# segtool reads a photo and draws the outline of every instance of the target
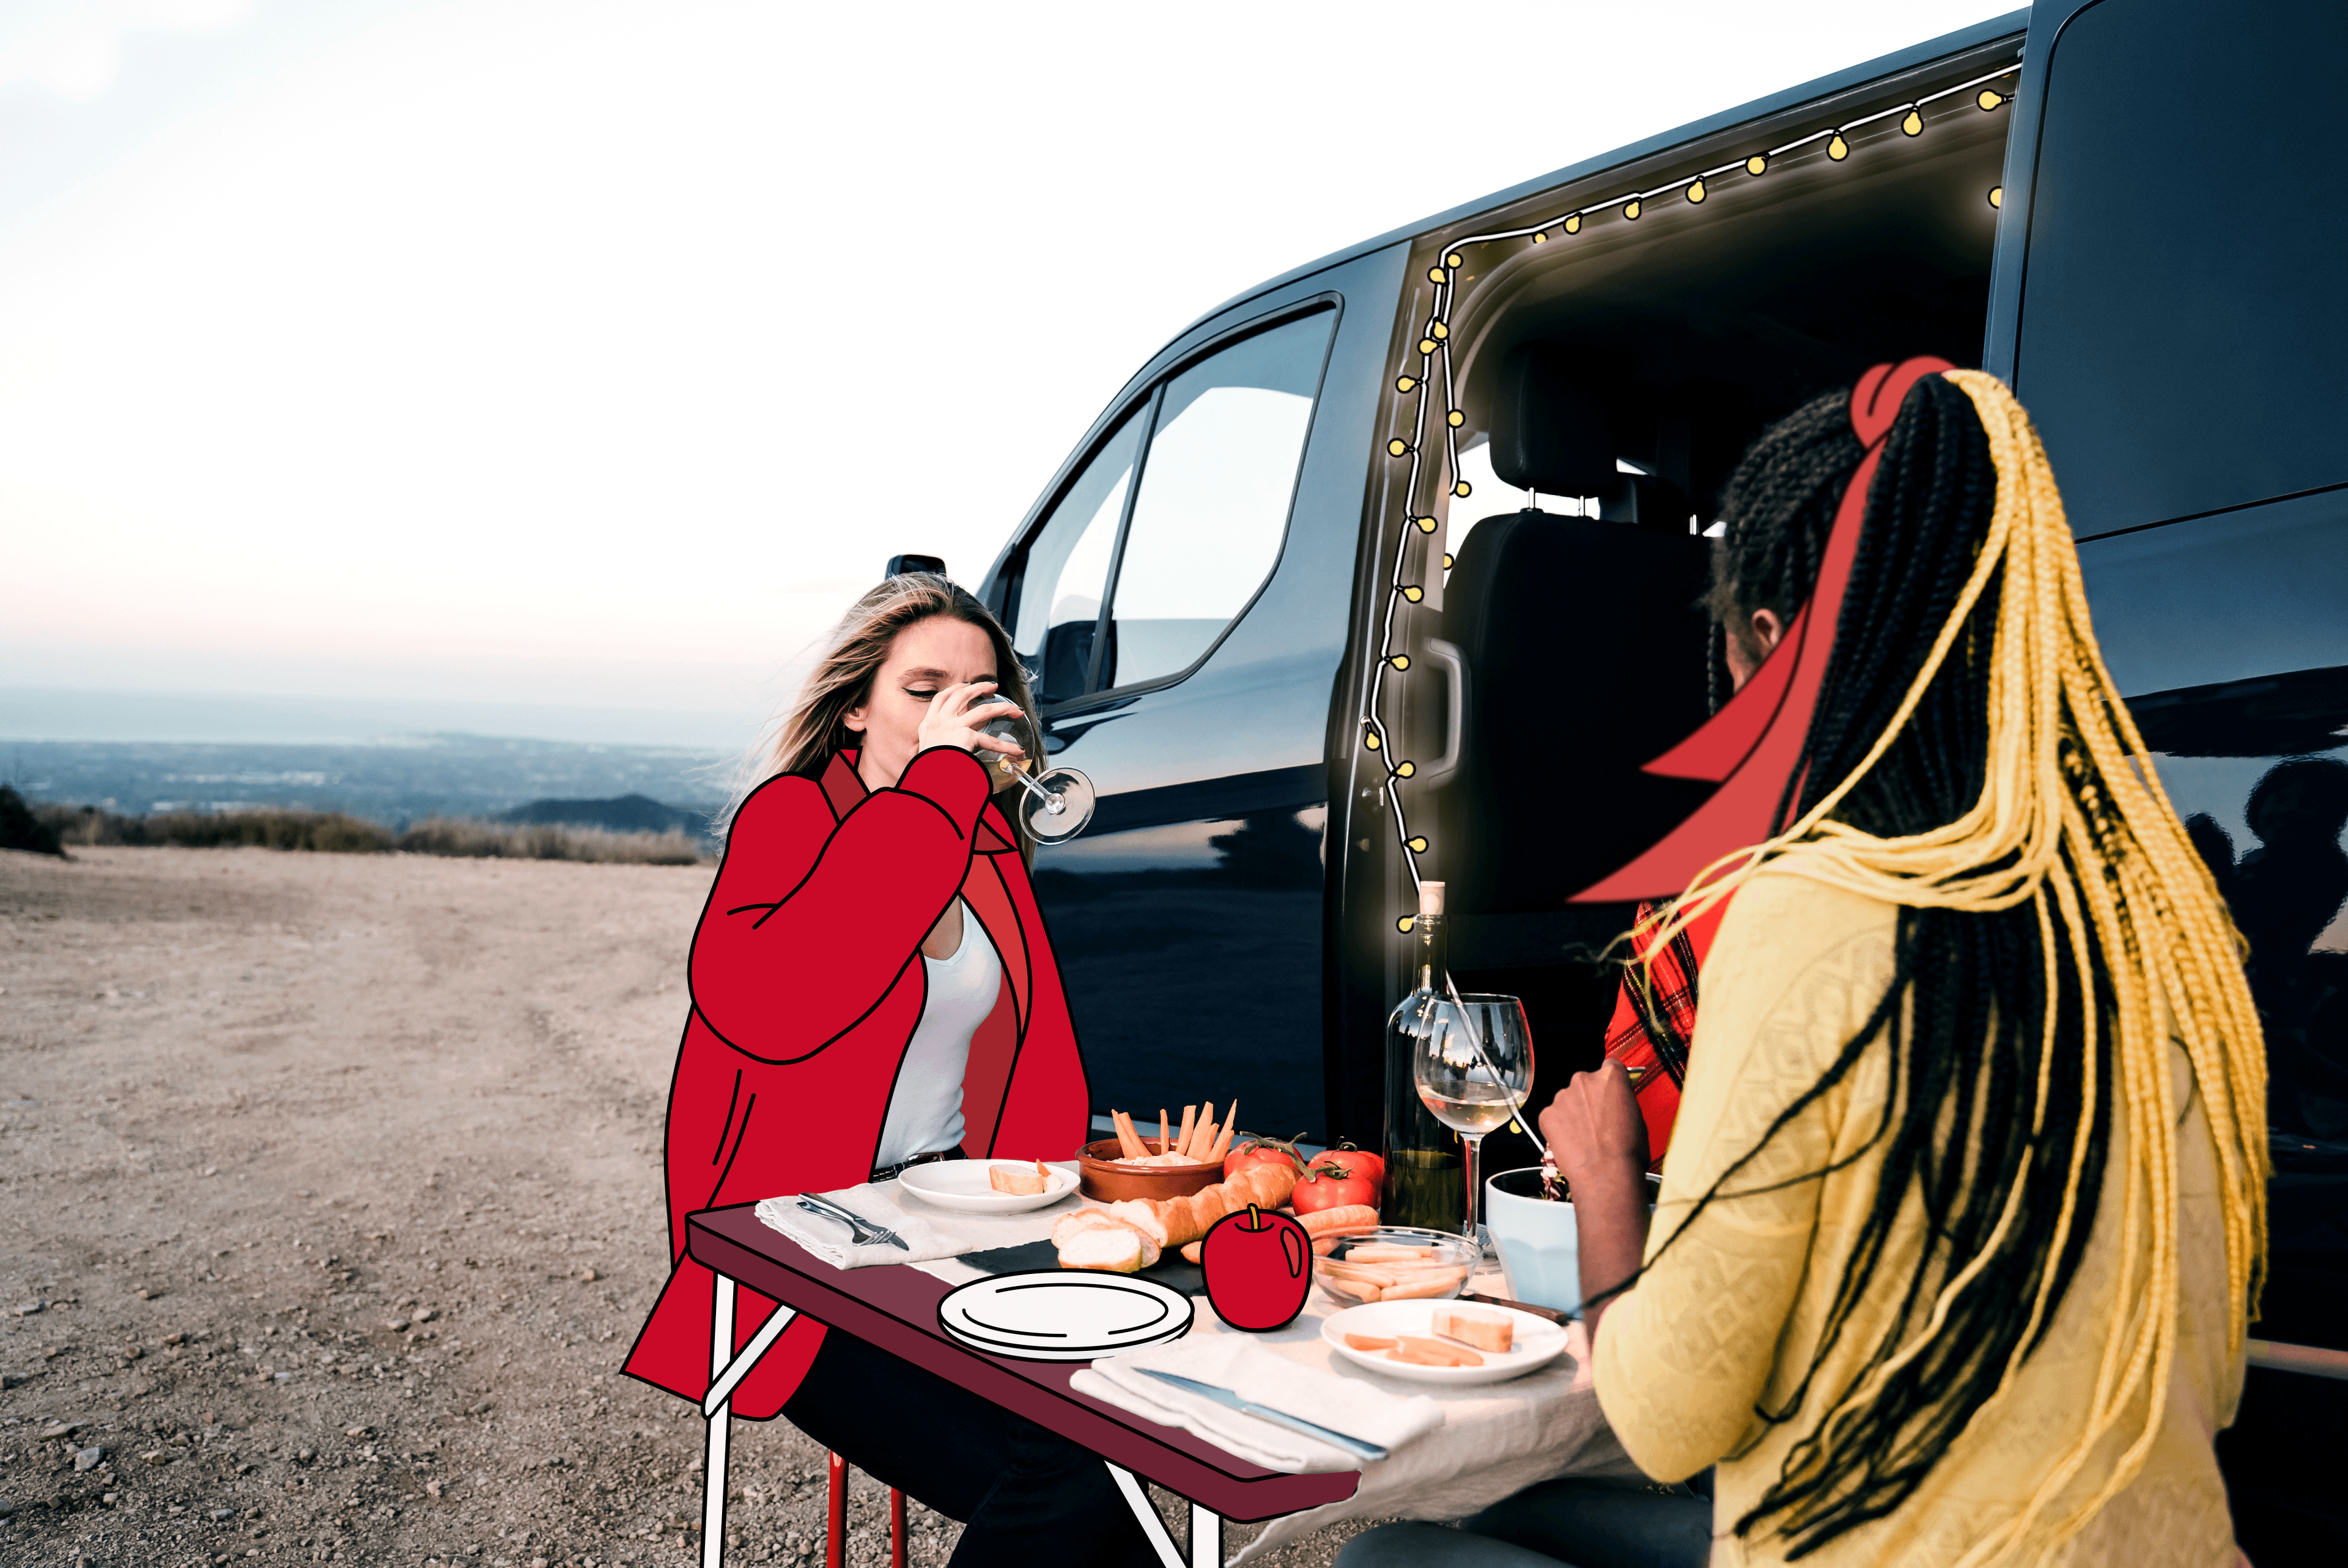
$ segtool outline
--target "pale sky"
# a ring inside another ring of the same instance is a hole
[[[1605,149],[2012,8],[1962,0],[1489,4],[829,5],[652,0],[5,0],[0,43],[0,686],[675,712],[734,744],[769,710],[799,652],[897,551],[935,552],[973,583],[1107,398],[1175,332],[1239,291],[1325,252]]]

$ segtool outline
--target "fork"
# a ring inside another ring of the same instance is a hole
[[[902,1250],[910,1250],[909,1245],[891,1230],[868,1221],[845,1207],[811,1194],[802,1194],[797,1199],[798,1205],[806,1211],[846,1224],[851,1228],[851,1244],[860,1245],[878,1242],[894,1245]]]

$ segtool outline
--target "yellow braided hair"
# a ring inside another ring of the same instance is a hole
[[[2264,1276],[2266,1152],[2264,1047],[2230,915],[2166,794],[2094,639],[2077,555],[2051,468],[2027,415],[2003,384],[1983,372],[1945,373],[1971,401],[1986,435],[1997,480],[1990,528],[1968,581],[1899,708],[1857,767],[1781,835],[1719,860],[1635,931],[1651,961],[1673,935],[1718,905],[1765,866],[1899,906],[1981,913],[2034,907],[2047,965],[2044,1042],[2054,1044],[2057,965],[2071,964],[2080,997],[2095,997],[2097,957],[2108,980],[2113,1122],[2126,1130],[2127,1163],[2106,1176],[2125,1183],[2120,1272],[2096,1389],[2075,1441],[2021,1511],[1967,1553],[1964,1568],[2043,1556],[2076,1533],[2137,1474],[2162,1420],[2179,1314],[2177,1123],[2167,1056],[2172,1035],[2186,1050],[2216,1139],[2229,1274],[2228,1354],[2239,1356]],[[1987,766],[1977,802],[1953,822],[1915,835],[1878,838],[1832,815],[1906,726],[1977,602],[2002,570],[1989,683]],[[1818,1430],[1873,1398],[1890,1374],[1923,1351],[2015,1215],[2020,1183],[1988,1246],[1945,1281],[1917,1335],[1828,1412]],[[2139,1394],[2149,1394],[2144,1423],[2097,1493],[2073,1512],[2049,1519],[2054,1502]],[[2054,1248],[2058,1254],[2077,1214],[2090,1224],[2099,1194],[2080,1190],[2093,1116],[2080,1116]],[[2045,1315],[2055,1271],[2044,1270],[2029,1321],[1982,1415],[2004,1399]],[[2102,1021],[2088,1006],[2081,1048],[2093,1064]],[[2043,1120],[2052,1049],[2042,1053],[2037,1103]]]

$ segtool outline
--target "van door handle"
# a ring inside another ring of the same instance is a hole
[[[1429,638],[1421,644],[1425,658],[1443,671],[1447,694],[1447,718],[1443,749],[1437,757],[1415,769],[1419,783],[1436,784],[1457,770],[1461,758],[1467,724],[1466,704],[1467,662],[1463,651],[1446,641]]]

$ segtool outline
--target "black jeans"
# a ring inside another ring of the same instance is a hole
[[[1059,1563],[1084,1563],[1088,1568],[1158,1568],[1148,1537],[1097,1455],[966,1390],[833,1328],[782,1414],[800,1430],[864,1471],[965,1526],[950,1561],[951,1568],[1032,1568]]]
[[[1370,1531],[1348,1542],[1337,1558],[1338,1568],[1704,1568],[1712,1546],[1713,1503],[1709,1497],[1597,1481],[1564,1479],[1538,1484],[1497,1503],[1455,1530],[1425,1523],[1399,1523]]]

